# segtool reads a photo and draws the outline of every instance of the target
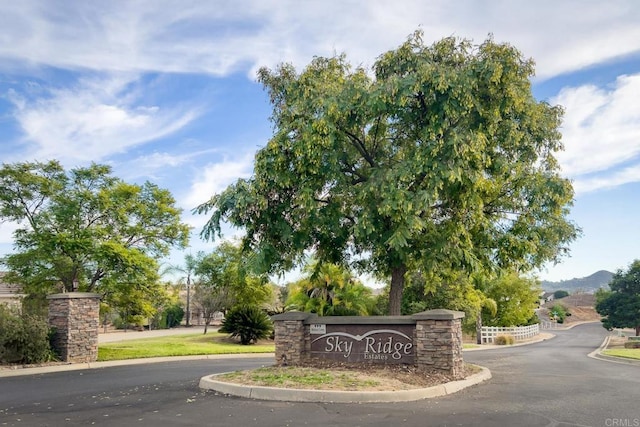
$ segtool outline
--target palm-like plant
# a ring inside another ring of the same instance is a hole
[[[246,345],[257,342],[260,339],[268,338],[271,334],[273,327],[271,320],[267,314],[261,309],[254,305],[236,306],[228,312],[223,321],[219,332],[231,334],[232,337],[239,338],[242,345]]]
[[[371,297],[371,291],[354,278],[348,270],[336,264],[319,264],[313,261],[305,269],[307,277],[295,283],[287,304],[292,306],[298,310],[315,313],[321,316],[338,315],[369,315],[373,306],[373,301]]]

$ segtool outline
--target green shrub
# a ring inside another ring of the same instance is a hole
[[[246,345],[253,343],[260,339],[268,338],[271,334],[273,327],[271,320],[266,313],[257,306],[249,305],[245,305],[236,307],[229,311],[222,322],[219,332],[231,334],[232,337],[240,339],[241,344]]]
[[[178,304],[174,304],[165,308],[162,314],[162,318],[160,324],[160,328],[170,328],[174,327],[179,326],[183,319],[185,313],[183,308]]]
[[[640,349],[640,341],[628,341],[624,343],[624,347],[628,349]]]
[[[559,291],[555,291],[553,295],[554,295],[554,299],[560,299],[569,296],[569,294],[567,291],[561,290],[557,290]]]
[[[30,314],[22,314],[16,309],[0,304],[0,363],[19,363],[30,364],[46,362],[54,359],[54,355],[51,349],[49,337],[51,332],[47,322],[43,317]]]
[[[496,345],[512,345],[516,342],[515,341],[514,337],[510,335],[500,335],[495,338],[495,341],[494,341]]]
[[[554,304],[549,310],[549,316],[552,320],[555,316],[555,320],[559,323],[563,324],[566,317],[571,315],[567,310],[565,306],[561,304]]]
[[[121,315],[115,316],[112,322],[115,329],[130,330],[142,330],[142,327],[144,319],[143,318],[139,318],[135,316],[128,316],[129,321],[125,321],[125,318]]]

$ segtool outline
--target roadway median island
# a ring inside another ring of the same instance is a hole
[[[406,366],[365,366],[327,363],[320,366],[272,366],[251,370],[211,375],[201,378],[199,388],[233,396],[263,400],[304,402],[363,403],[413,401],[447,395],[490,379],[492,373],[486,368],[465,363],[464,378],[456,380],[449,376],[436,371],[418,371]]]

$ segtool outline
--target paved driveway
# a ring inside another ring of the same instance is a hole
[[[612,363],[588,358],[587,354],[599,346],[607,332],[598,324],[588,324],[566,331],[556,331],[558,337],[538,344],[481,352],[465,352],[465,360],[490,367],[494,378],[486,383],[443,398],[398,404],[321,404],[254,401],[217,395],[199,390],[197,384],[200,377],[212,373],[271,364],[272,358],[174,362],[6,378],[0,378],[0,425],[39,426],[94,425],[125,426],[361,426],[640,426],[640,367]]]
[[[101,332],[98,337],[99,343],[115,342],[127,340],[131,340],[172,335],[201,334],[204,332],[204,326],[193,326],[191,327],[180,327],[169,329],[163,329],[139,331],[133,330],[126,331],[120,330],[104,333]],[[211,332],[217,331],[220,325],[216,325],[212,326],[209,326],[208,331]]]

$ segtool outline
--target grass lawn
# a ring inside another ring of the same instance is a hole
[[[331,389],[362,390],[377,386],[381,382],[368,377],[360,372],[332,372],[331,370],[306,367],[267,367],[246,371],[240,371],[224,374],[216,378],[220,380],[239,383],[273,387],[291,387],[307,389]]]
[[[275,351],[274,343],[262,344],[242,345],[229,339],[228,335],[215,332],[210,332],[206,334],[194,334],[158,337],[99,344],[98,352],[98,361],[103,361],[171,356],[253,353],[270,353]]]
[[[640,360],[640,349],[632,349],[617,348],[613,349],[609,349],[601,352],[605,355],[621,357]]]

